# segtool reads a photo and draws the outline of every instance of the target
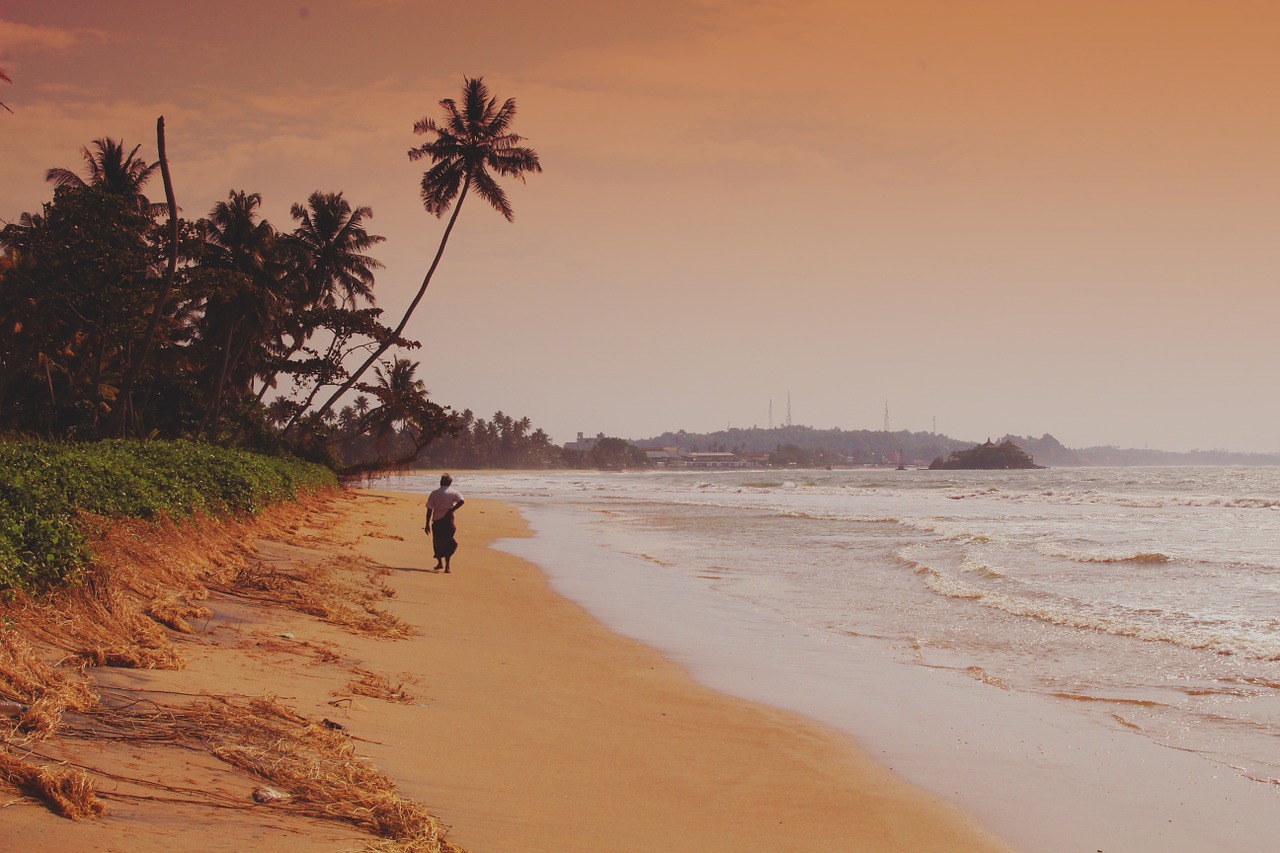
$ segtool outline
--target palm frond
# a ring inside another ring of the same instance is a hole
[[[509,221],[514,220],[514,213],[504,191],[487,171],[479,170],[472,175],[471,180],[476,192]]]
[[[46,173],[46,181],[53,184],[57,187],[82,187],[87,186],[86,182],[75,173],[68,169],[60,167],[50,168]]]
[[[421,184],[421,195],[424,206],[428,212],[440,218],[459,194],[465,176],[461,160],[454,158],[439,162],[424,174]]]
[[[507,133],[516,113],[516,103],[513,98],[509,98],[504,103],[502,107],[493,114],[485,129],[486,137],[497,138]]]

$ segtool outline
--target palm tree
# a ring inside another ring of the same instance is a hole
[[[291,207],[291,216],[299,222],[290,239],[302,249],[310,263],[304,276],[308,287],[306,297],[309,305],[331,308],[341,303],[343,307],[353,308],[361,299],[373,305],[374,270],[382,268],[383,263],[362,253],[384,241],[385,237],[369,234],[364,227],[364,221],[373,217],[372,209],[366,206],[353,209],[341,193],[324,193],[316,190],[308,199],[307,206],[295,203]]]
[[[419,363],[396,357],[391,364],[375,367],[377,384],[367,388],[379,404],[361,418],[375,437],[379,458],[383,457],[386,440],[393,434],[398,423],[413,422],[428,394],[424,381],[415,376]]]
[[[58,167],[48,169],[45,179],[59,187],[68,186],[75,187],[94,186],[103,188],[126,199],[130,207],[142,214],[157,214],[166,209],[167,204],[152,204],[142,191],[143,187],[161,166],[159,161],[149,164],[135,156],[141,146],[135,146],[126,156],[123,143],[107,137],[93,141],[96,152],[86,147],[81,149],[89,181],[85,180],[69,169]]]
[[[258,218],[261,194],[232,191],[226,201],[216,203],[205,223],[205,240],[210,255],[204,267],[213,275],[204,308],[202,340],[210,357],[216,353],[221,357],[206,364],[212,400],[205,426],[212,434],[220,414],[222,402],[229,386],[241,394],[246,393],[269,348],[277,345],[275,338],[285,306],[288,265],[275,230],[268,221]]]
[[[297,308],[288,319],[288,333],[293,339],[278,361],[282,366],[304,347],[318,328],[316,308],[327,314],[354,311],[361,299],[373,305],[374,270],[382,268],[383,263],[362,253],[385,240],[382,236],[369,234],[364,225],[365,220],[372,218],[372,209],[366,206],[353,209],[341,193],[311,193],[306,206],[294,203],[290,213],[299,224],[285,240],[297,252],[303,288],[299,295]],[[340,363],[340,337],[336,333],[324,360]],[[267,376],[258,396],[260,400],[276,383],[276,373]],[[302,408],[306,408],[322,387],[318,382]]]
[[[327,412],[400,337],[431,282],[466,197],[472,189],[510,222],[514,218],[513,209],[493,174],[524,180],[526,173],[542,171],[538,156],[533,149],[521,146],[522,138],[510,130],[516,111],[515,99],[508,99],[500,106],[490,94],[482,78],[464,78],[461,109],[451,97],[438,102],[445,115],[441,124],[428,116],[415,123],[415,134],[432,134],[434,138],[407,153],[411,160],[429,159],[433,165],[424,173],[421,183],[421,195],[425,210],[440,219],[452,206],[452,212],[436,253],[418,291],[392,335],[386,338],[319,410],[317,415]]]

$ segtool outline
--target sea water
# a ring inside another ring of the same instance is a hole
[[[538,535],[503,545],[541,565],[558,588],[617,630],[657,646],[712,687],[802,713],[847,731],[894,770],[969,809],[992,829],[1027,850],[1280,850],[1280,688],[1280,468],[1119,468],[981,472],[853,470],[476,473],[458,479],[463,495],[500,498],[520,507]],[[390,487],[429,492],[433,477],[403,477]]]

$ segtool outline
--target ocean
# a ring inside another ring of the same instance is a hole
[[[1258,851],[1280,849],[1280,471],[1278,468],[1086,468],[1013,471],[833,470],[469,473],[454,484],[466,496],[497,498],[518,506],[537,535],[500,545],[544,568],[558,592],[578,601],[613,629],[655,646],[713,688],[794,711],[847,732],[895,772],[967,809],[992,831],[1027,851]],[[425,492],[435,487],[435,474],[393,478],[388,488]],[[459,523],[465,550],[465,508]]]

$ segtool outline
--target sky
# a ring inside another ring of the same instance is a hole
[[[544,172],[507,185],[515,222],[468,198],[438,274],[407,331],[433,400],[460,410],[528,417],[561,444],[581,432],[641,439],[670,431],[799,424],[825,429],[883,429],[939,432],[960,439],[1051,433],[1067,445],[1280,452],[1277,324],[1280,290],[1280,5],[1271,0],[614,0],[419,2],[412,0],[225,0],[205,4],[119,0],[0,0],[0,97],[13,112],[0,112],[0,223],[50,200],[49,166],[81,167],[80,148],[108,135],[155,159],[155,120],[163,114],[177,199],[187,217],[201,216],[233,189],[262,193],[266,219],[289,229],[289,206],[322,189],[374,208],[378,305],[397,320],[420,283],[445,224],[422,210],[412,127],[476,75],[519,108],[513,127],[539,153]]]

